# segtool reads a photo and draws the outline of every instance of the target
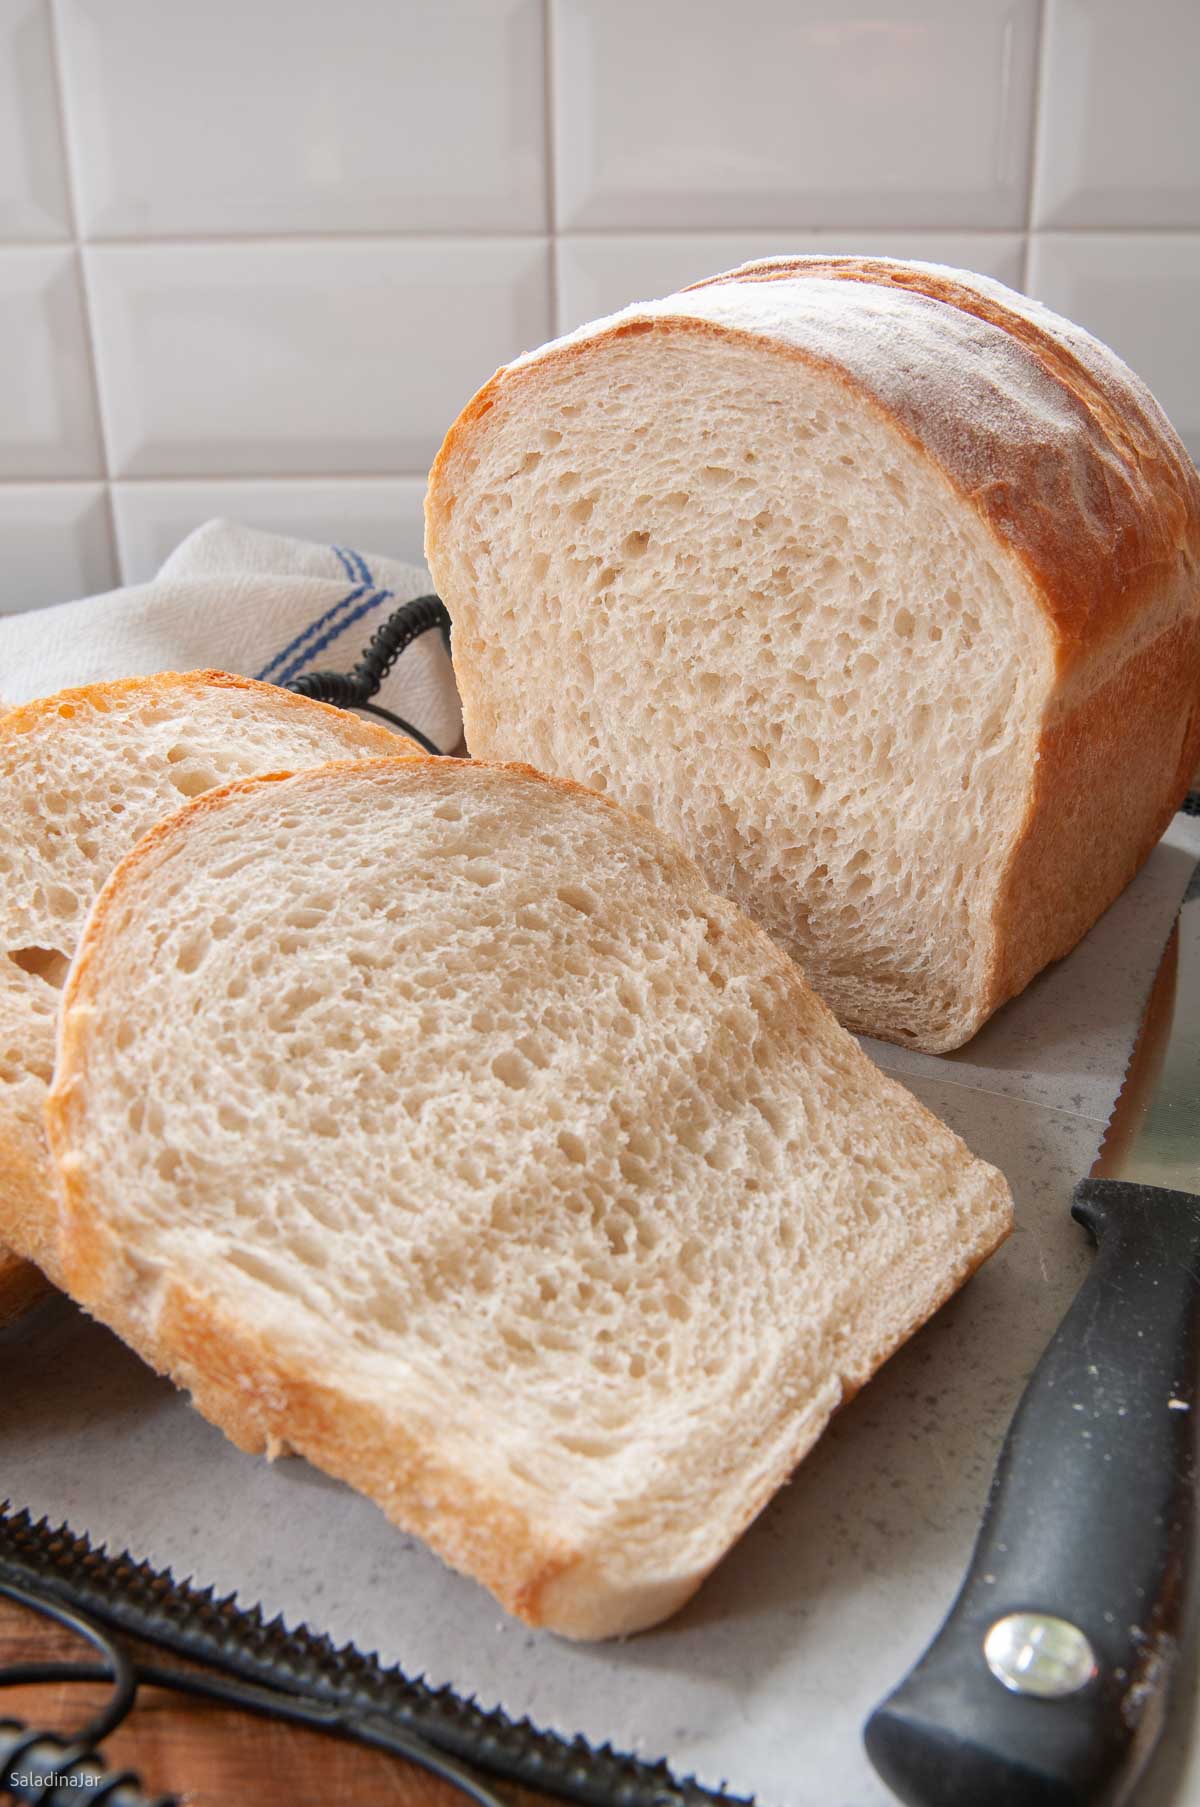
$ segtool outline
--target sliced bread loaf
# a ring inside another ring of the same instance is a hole
[[[519,757],[604,790],[662,825],[795,956],[843,1023],[932,1051],[956,1047],[1049,961],[1067,952],[1133,875],[1179,802],[1200,752],[1200,480],[1151,395],[1111,352],[1066,320],[989,280],[937,267],[861,258],[809,258],[760,263],[595,323],[500,370],[453,425],[430,476],[427,557],[454,621],[453,648],[470,752],[486,759]]]
[[[288,1446],[350,1482],[527,1621],[581,1638],[631,1632],[678,1608],[787,1476],[834,1412],[1007,1234],[1011,1208],[1005,1182],[862,1054],[783,954],[652,827],[581,788],[517,768],[429,761],[346,764],[217,790],[153,830],[118,868],[96,904],[68,982],[48,1124],[63,1183],[63,1258],[70,1291],[159,1367],[246,1450]]]
[[[0,719],[0,1243],[7,1245],[0,1271],[9,1273],[11,1290],[0,1285],[0,1302],[23,1303],[31,1280],[18,1257],[30,1258],[57,1280],[54,1195],[41,1119],[52,1068],[60,989],[91,903],[115,865],[149,827],[203,791],[238,776],[318,764],[337,758],[418,753],[410,741],[349,715],[264,684],[216,672],[168,673],[62,692],[14,709]]]

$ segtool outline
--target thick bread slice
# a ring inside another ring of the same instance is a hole
[[[348,714],[251,680],[211,671],[161,674],[57,693],[0,716],[0,1241],[57,1280],[54,1186],[48,1166],[41,1115],[52,1068],[60,989],[91,903],[115,865],[149,827],[203,791],[237,777],[350,757],[418,754],[412,742]],[[24,1302],[13,1255],[7,1256],[14,1305]]]
[[[632,1632],[678,1608],[789,1473],[835,1410],[995,1247],[1011,1226],[1005,1181],[864,1057],[783,954],[653,828],[595,795],[527,769],[431,761],[342,765],[217,791],[152,831],[115,873],[91,916],[68,986],[48,1123],[64,1186],[63,1256],[70,1291],[175,1380],[245,1449],[288,1445],[357,1487],[521,1617],[577,1638]]]
[[[760,263],[598,322],[501,370],[461,414],[433,467],[427,503],[427,557],[454,621],[454,656],[471,752],[485,758],[519,757],[605,790],[662,825],[793,954],[847,1025],[935,1051],[956,1047],[1049,961],[1066,953],[1133,875],[1179,802],[1200,752],[1200,480],[1151,395],[1113,354],[1076,326],[991,281],[942,268],[854,257]]]

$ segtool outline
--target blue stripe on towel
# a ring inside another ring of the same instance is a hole
[[[369,586],[374,587],[375,579],[362,555],[353,549],[345,549],[347,555],[353,562],[356,569],[354,573],[360,581]]]
[[[380,605],[384,601],[392,598],[394,593],[386,588],[375,592],[332,626],[317,640],[303,649],[290,665],[278,672],[272,681],[278,684],[285,684],[298,675],[310,661],[348,628]],[[315,628],[322,623],[314,623]],[[362,594],[360,590],[353,595]]]
[[[301,664],[308,655],[307,651],[301,650],[308,641],[342,612],[358,601],[368,586],[360,584],[307,626],[288,643],[255,675],[260,681],[282,682],[277,669],[300,651]]]
[[[362,580],[360,574],[354,567],[346,550],[336,545],[332,545],[331,549],[340,562],[345,573],[353,584]]]

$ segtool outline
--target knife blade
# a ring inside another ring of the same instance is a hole
[[[880,1776],[909,1807],[1115,1807],[1129,1799],[1159,1738],[1184,1626],[1195,1546],[1200,1355],[1200,865],[1182,903],[1097,1160],[1073,1194],[1072,1213],[1098,1246],[1088,1277],[1033,1373],[1006,1436],[967,1577],[934,1641],[897,1688],[875,1709],[864,1728],[867,1751]]]

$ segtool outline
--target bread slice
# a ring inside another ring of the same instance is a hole
[[[35,1283],[20,1257],[29,1257],[52,1279],[59,1278],[54,1242],[55,1198],[41,1121],[52,1067],[60,989],[91,903],[115,865],[149,827],[204,790],[238,776],[350,757],[418,752],[412,742],[348,714],[254,681],[209,671],[159,675],[64,691],[12,710],[0,719],[0,1240],[10,1251],[0,1261],[0,1308],[7,1295],[10,1311],[23,1304]]]
[[[957,1047],[1047,962],[1067,952],[1133,875],[1179,803],[1200,752],[1200,481],[1179,440],[1146,390],[1112,353],[1071,323],[991,281],[944,268],[863,258],[798,258],[759,263],[593,324],[499,371],[454,424],[430,474],[426,556],[454,621],[453,648],[470,752],[485,759],[518,757],[601,789],[656,821],[789,950],[846,1025],[933,1051]]]
[[[165,1372],[244,1449],[291,1447],[353,1484],[526,1621],[589,1639],[638,1630],[677,1609],[787,1476],[835,1410],[995,1247],[1011,1226],[1006,1183],[860,1052],[782,953],[653,828],[588,791],[518,768],[434,761],[347,764],[218,790],[152,831],[119,867],[95,907],[68,984],[48,1124],[64,1187],[63,1259],[71,1292]]]

